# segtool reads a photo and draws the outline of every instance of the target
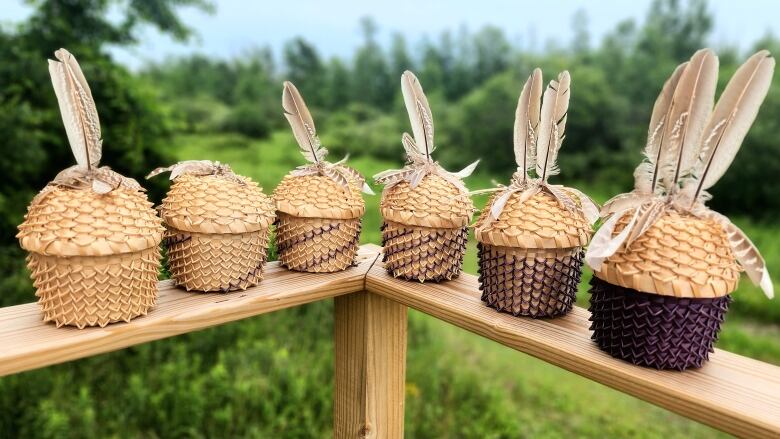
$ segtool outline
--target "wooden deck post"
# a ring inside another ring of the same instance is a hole
[[[335,376],[334,399],[334,437],[339,438],[403,438],[407,316],[407,307],[375,294],[363,292],[335,298]]]

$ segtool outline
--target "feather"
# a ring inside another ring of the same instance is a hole
[[[408,159],[412,161],[421,161],[426,158],[418,151],[417,145],[415,141],[407,132],[402,135],[402,143]]]
[[[79,166],[89,169],[97,167],[102,155],[102,145],[100,123],[94,100],[89,87],[76,59],[66,49],[59,49],[54,53],[58,61],[49,60],[49,71],[58,101],[69,142],[75,158]]]
[[[520,96],[518,102],[514,127],[514,151],[516,160],[518,167],[523,169],[525,177],[529,171],[535,166],[535,130],[538,129],[541,109],[542,83],[542,73],[540,69],[536,68],[529,77],[524,85]]]
[[[664,132],[664,127],[673,102],[673,96],[681,75],[689,62],[685,62],[677,67],[664,84],[661,92],[657,98],[654,105],[649,125],[647,142],[644,151],[644,155],[648,161],[641,164],[635,171],[635,189],[644,193],[653,193],[655,189],[659,173],[660,155],[662,151],[661,146]]]
[[[591,225],[595,223],[600,217],[599,212],[599,208],[597,204],[588,196],[582,192],[576,189],[572,188],[567,188],[568,191],[572,193],[576,196],[580,203],[580,210],[587,221]]]
[[[554,175],[557,171],[556,159],[564,133],[570,96],[570,77],[568,71],[559,74],[557,81],[551,81],[544,94],[544,99],[542,104],[536,149],[536,173],[544,182],[550,175]]]
[[[470,164],[461,170],[457,172],[453,173],[451,173],[452,176],[456,178],[461,179],[465,178],[471,175],[477,166],[479,164],[480,160],[476,160],[476,161]]]
[[[409,184],[412,189],[415,189],[427,174],[427,168],[419,168],[414,171],[410,177]]]
[[[680,177],[694,165],[699,153],[701,136],[708,117],[712,109],[717,81],[718,59],[710,49],[701,49],[694,54],[680,76],[666,120],[663,140],[660,147],[663,151],[658,164],[665,187],[669,191],[676,187]]]
[[[402,76],[401,81],[402,92],[407,111],[409,115],[416,147],[420,153],[425,155],[426,159],[430,160],[430,154],[435,150],[433,139],[434,133],[434,129],[431,111],[428,101],[418,80],[414,74],[409,71],[405,71]]]
[[[740,264],[745,270],[746,273],[753,283],[761,287],[767,297],[771,299],[774,295],[773,284],[770,277],[764,260],[753,243],[749,239],[744,232],[731,222],[723,224],[731,248]]]
[[[698,184],[693,200],[697,199],[701,192],[713,186],[723,175],[731,164],[758,112],[760,106],[768,92],[772,79],[775,61],[768,51],[762,50],[750,57],[735,73],[723,91],[704,131],[706,138],[700,158],[701,171],[697,172]]]
[[[497,220],[513,194],[517,193],[517,190],[507,189],[505,192],[498,196],[492,204],[490,210],[490,215],[493,220]],[[521,204],[528,200],[540,191],[540,189],[537,185],[533,187],[529,188],[520,193],[516,201],[517,204]]]
[[[350,182],[347,176],[343,172],[339,172],[339,169],[331,166],[321,167],[321,173],[343,187],[346,191],[350,191]]]
[[[644,204],[637,209],[639,212],[635,223],[626,241],[626,247],[630,246],[634,241],[640,237],[651,227],[656,223],[659,218],[663,215],[666,210],[667,205],[663,203],[655,202],[654,203]]]
[[[316,130],[313,119],[302,97],[296,87],[290,81],[285,81],[282,99],[282,103],[286,118],[290,124],[294,135],[301,149],[302,153],[307,160],[313,163],[320,163],[327,154],[327,150],[323,148],[316,134]]]
[[[618,222],[624,215],[623,213],[613,214],[598,230],[593,236],[585,256],[586,263],[595,271],[600,271],[604,260],[615,254],[618,250],[625,242],[638,217],[639,209],[636,209],[626,227],[617,235],[613,237],[614,231]]]
[[[549,185],[549,184],[545,186],[549,192],[564,209],[571,213],[575,214],[579,212],[579,210],[575,202],[569,195],[566,190],[563,186],[557,185]]]

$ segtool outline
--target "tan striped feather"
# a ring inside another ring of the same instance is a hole
[[[570,95],[570,74],[565,71],[559,74],[557,81],[551,81],[544,93],[544,98],[542,103],[536,150],[536,173],[544,182],[549,176],[557,173],[557,155],[563,139],[565,128]]]
[[[102,145],[100,123],[93,97],[90,89],[75,57],[65,49],[59,49],[54,53],[58,61],[49,60],[49,71],[58,101],[67,136],[75,158],[79,166],[89,169],[98,167],[102,154]]]
[[[514,127],[514,151],[516,160],[518,167],[524,169],[524,176],[535,167],[535,143],[536,131],[539,127],[541,107],[542,88],[543,84],[542,79],[542,71],[537,67],[531,74],[524,85],[520,96],[518,102]]]

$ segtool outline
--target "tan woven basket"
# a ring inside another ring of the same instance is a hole
[[[28,264],[45,321],[54,322],[57,326],[70,325],[82,328],[86,326],[104,326],[110,323],[130,320],[135,317],[146,314],[155,305],[159,265],[159,246],[163,233],[161,222],[144,193],[121,186],[105,194],[97,194],[89,188],[78,189],[49,185],[33,199],[17,236],[23,249],[29,251]]]
[[[230,173],[226,175],[193,175],[185,173],[176,177],[160,208],[160,212],[166,227],[165,240],[168,248],[169,270],[174,281],[188,290],[225,292],[244,289],[258,284],[262,279],[263,268],[267,260],[270,227],[274,219],[274,207],[270,197],[266,196],[258,185],[250,179]]]
[[[380,207],[384,222],[382,228],[382,237],[384,249],[384,261],[387,271],[395,277],[423,282],[448,280],[456,277],[460,274],[467,241],[467,226],[474,208],[470,198],[447,180],[436,174],[428,174],[413,189],[407,181],[402,181],[386,189],[383,193]]]
[[[599,347],[614,356],[636,364],[661,369],[683,369],[702,366],[712,349],[731,300],[730,293],[737,288],[740,270],[722,226],[714,221],[676,212],[670,210],[627,247],[624,246],[602,263],[601,270],[595,271],[592,281],[590,305],[593,337]],[[617,234],[627,225],[633,212],[629,212],[620,219],[613,234]]]
[[[722,297],[734,291],[738,285],[740,270],[721,225],[714,221],[695,217],[691,215],[668,211],[643,234],[627,248],[623,248],[604,261],[601,270],[594,272],[594,276],[611,284],[653,294],[683,298],[707,298]],[[628,224],[631,214],[626,214],[619,221],[614,233],[618,233]]]
[[[305,175],[299,176],[287,175],[274,190],[273,196],[278,215],[276,232],[277,252],[281,264],[291,270],[316,273],[340,271],[354,265],[358,249],[361,226],[361,218],[365,210],[365,204],[361,194],[361,188],[357,181],[349,181],[349,190],[331,178],[320,175]]]
[[[518,316],[543,317],[553,317],[565,314],[571,309],[575,300],[583,262],[583,248],[590,239],[591,227],[583,215],[568,211],[549,193],[542,191],[525,201],[521,201],[519,191],[512,194],[497,220],[488,221],[490,209],[497,196],[490,200],[475,224],[475,236],[478,242],[480,270],[480,287],[482,291],[482,300],[497,310]]]

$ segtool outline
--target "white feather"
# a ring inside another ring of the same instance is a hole
[[[430,154],[434,151],[434,128],[432,116],[429,104],[421,86],[416,76],[411,71],[405,71],[401,78],[401,84],[402,92],[405,104],[410,120],[413,134],[416,146],[421,154],[424,154],[426,158],[430,158]]]
[[[557,156],[565,130],[566,121],[570,95],[570,77],[568,71],[559,74],[557,81],[551,81],[544,94],[544,98],[542,103],[536,150],[536,173],[544,181],[557,170]]]
[[[696,195],[713,186],[724,174],[733,161],[749,129],[756,117],[760,107],[771,85],[775,62],[767,50],[762,50],[751,57],[736,71],[723,92],[711,116],[704,133],[706,137],[703,147],[703,153],[700,157],[701,161],[701,174],[696,176],[701,180]]]
[[[94,168],[98,166],[102,153],[102,145],[100,124],[98,115],[91,91],[75,58],[66,49],[59,49],[54,53],[58,61],[49,60],[49,70],[68,139],[75,158],[79,166],[86,168]]]
[[[514,150],[517,166],[526,173],[535,167],[535,143],[536,131],[539,125],[542,88],[542,71],[537,67],[531,74],[524,85],[522,91],[518,100],[518,104],[515,115],[514,134]]]

